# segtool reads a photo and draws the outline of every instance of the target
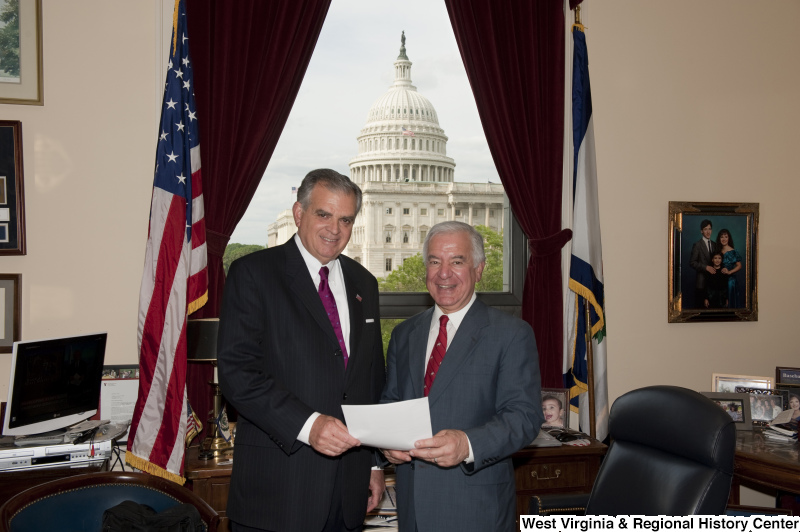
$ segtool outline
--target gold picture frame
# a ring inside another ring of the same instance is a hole
[[[11,54],[0,54],[5,58],[6,66],[0,65],[0,104],[44,105],[42,42],[42,0],[19,0],[18,9],[14,11],[9,0],[0,0],[0,13],[18,19],[18,53],[11,49]],[[9,23],[0,28],[0,32],[6,28],[15,28],[14,24]]]
[[[757,288],[757,263],[759,204],[755,203],[684,202],[670,201],[668,224],[669,255],[668,272],[668,322],[673,323],[727,321],[758,321]],[[716,259],[711,256],[724,249],[723,245],[733,247]],[[705,229],[710,225],[710,236],[706,236]]]

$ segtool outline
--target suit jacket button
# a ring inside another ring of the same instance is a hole
[[[413,471],[415,468],[415,464],[413,462],[410,465],[410,467]]]
[[[347,395],[348,394],[344,393],[342,399],[344,401],[348,400],[347,399]]]

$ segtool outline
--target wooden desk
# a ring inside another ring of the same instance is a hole
[[[517,515],[527,515],[531,496],[552,493],[590,493],[601,463],[608,447],[594,439],[589,446],[529,447],[523,449],[512,456],[515,471],[517,500]]]
[[[56,467],[24,469],[0,472],[0,506],[15,495],[31,487],[54,480],[80,474],[109,471],[109,459],[101,461],[92,462],[87,465],[60,466]]]
[[[759,429],[752,431],[740,431],[737,435],[737,441],[734,468],[734,475],[730,499],[730,504],[740,504],[740,486],[742,482],[751,482],[764,486],[796,493],[800,493],[800,444],[779,442],[765,438]]]
[[[187,480],[186,485],[194,492],[204,500],[220,515],[219,532],[229,532],[229,521],[226,515],[226,511],[232,468],[232,464],[219,465],[219,462],[224,462],[230,458],[219,458],[206,461],[198,459],[199,447],[190,447],[186,449],[184,474]]]
[[[517,497],[517,515],[526,515],[528,511],[528,503],[532,495],[547,493],[590,493],[602,460],[607,450],[605,445],[594,440],[589,446],[573,446],[563,445],[559,447],[526,448],[514,454],[512,458],[515,470]],[[217,511],[221,517],[219,532],[227,532],[229,527],[226,511],[232,465],[218,465],[219,459],[204,461],[198,459],[198,447],[191,447],[186,450],[185,476],[189,487]]]

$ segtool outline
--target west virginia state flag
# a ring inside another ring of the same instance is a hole
[[[596,437],[602,441],[608,435],[608,394],[607,390],[606,327],[604,303],[603,271],[594,138],[592,116],[592,107],[585,36],[581,30],[573,29],[574,52],[573,59],[572,107],[574,162],[573,169],[573,238],[569,285],[570,291],[567,300],[569,343],[565,363],[565,384],[570,389],[571,409],[578,412],[581,430],[588,433],[590,425],[588,393],[588,376],[586,332],[588,326],[591,331],[593,355]],[[589,303],[589,323],[586,322],[585,302]]]

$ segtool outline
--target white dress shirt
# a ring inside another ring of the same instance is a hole
[[[476,295],[474,292],[469,302],[461,309],[453,313],[447,314],[448,318],[448,322],[446,326],[447,336],[447,348],[445,354],[449,349],[454,337],[466,314],[476,300]],[[422,369],[423,378],[435,343],[438,337],[440,325],[439,322],[441,316],[445,314],[438,305],[435,305],[431,321],[429,332],[425,363]],[[463,461],[468,464],[474,462],[474,455],[472,447],[467,436],[469,447],[469,456]]]
[[[343,338],[348,355],[351,355],[349,339],[350,328],[349,309],[343,275],[340,263],[337,258],[327,264],[323,264],[306,250],[297,233],[293,237],[304,260],[315,287],[319,287],[321,278],[319,272],[322,266],[327,266],[329,270],[328,283],[337,306]],[[297,440],[309,445],[310,431],[314,422],[321,414],[315,411],[308,419],[298,434]]]

